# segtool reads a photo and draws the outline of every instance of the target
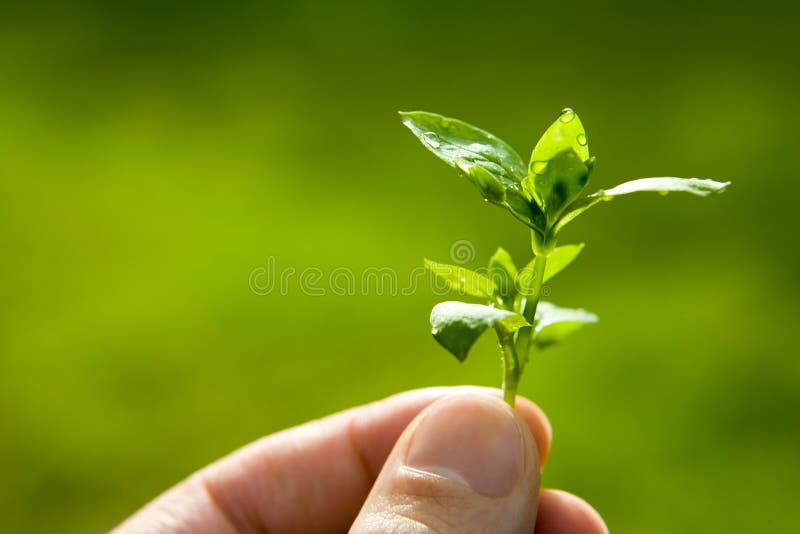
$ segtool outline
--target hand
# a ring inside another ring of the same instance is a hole
[[[370,533],[474,533],[600,534],[608,532],[601,518],[588,504],[573,495],[557,490],[539,489],[539,471],[550,450],[551,430],[545,415],[529,400],[518,397],[516,413],[501,401],[498,390],[470,387],[424,389],[405,393],[268,436],[199,471],[140,510],[114,531],[120,533],[214,533],[259,532],[308,534],[333,532]]]

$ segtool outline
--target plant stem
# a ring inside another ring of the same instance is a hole
[[[526,320],[532,325],[540,297],[543,284],[543,279],[547,261],[547,257],[543,254],[536,256],[534,260],[533,273],[534,278],[530,290],[530,295],[526,297],[523,313]]]
[[[531,341],[532,327],[520,331],[516,343],[511,340],[501,341],[501,347],[503,351],[504,378],[503,383],[504,400],[513,408],[519,381],[524,367],[527,363],[532,345]],[[529,324],[533,325],[535,315],[542,289],[547,260],[547,254],[540,250],[534,260],[532,285],[527,289],[529,293],[523,301],[523,309],[519,310],[523,315]],[[517,350],[523,351],[521,362]]]
[[[503,354],[502,359],[504,374],[502,386],[504,401],[514,408],[521,370],[513,341],[513,337],[508,338],[500,340],[500,346]]]

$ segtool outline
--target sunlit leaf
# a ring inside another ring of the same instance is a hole
[[[546,214],[549,221],[553,222],[564,207],[578,197],[585,187],[593,161],[590,159],[586,134],[579,118],[575,112],[567,108],[542,136],[533,151],[528,168],[528,176],[523,185],[538,202]]]
[[[514,314],[502,319],[494,324],[494,327],[497,332],[501,340],[508,340],[519,330],[523,328],[530,328],[530,326],[522,315],[514,313]]]
[[[474,271],[458,266],[438,263],[425,259],[424,262],[425,267],[432,272],[439,278],[446,282],[449,288],[455,291],[468,295],[491,299],[495,296],[495,287],[493,281],[488,277]]]
[[[500,246],[488,262],[489,276],[494,283],[495,289],[495,294],[503,307],[508,308],[513,307],[514,297],[516,293],[515,280],[517,269],[509,253],[501,247]]]
[[[553,233],[557,235],[560,230],[570,222],[590,208],[604,200],[604,196],[598,195],[600,192],[581,198],[580,198],[567,207],[554,226]]]
[[[676,192],[685,192],[700,196],[707,196],[713,193],[723,191],[726,187],[730,185],[730,182],[719,182],[714,180],[693,178],[659,177],[653,178],[645,178],[637,179],[623,183],[610,189],[600,192],[605,197],[613,197],[636,192],[651,191],[663,193]]]
[[[704,197],[717,192],[722,192],[729,186],[731,182],[721,182],[709,179],[664,177],[636,179],[626,182],[607,190],[601,190],[586,197],[577,200],[568,207],[555,226],[554,233],[558,233],[564,226],[590,208],[602,201],[607,201],[622,195],[637,192],[658,192],[662,194],[667,194],[671,192],[684,192]]]
[[[566,245],[555,248],[552,253],[548,256],[543,281],[545,283],[565,268],[580,254],[584,247],[583,243],[580,244]]]
[[[519,314],[489,306],[452,301],[436,304],[432,309],[430,320],[433,336],[440,344],[460,361],[465,360],[469,351],[479,337],[490,327],[498,328],[498,334],[502,336],[510,336],[515,331],[527,324]]]
[[[548,256],[542,282],[544,284],[569,265],[580,253],[584,249],[584,244],[576,244],[557,247]],[[535,256],[518,274],[516,280],[517,289],[520,293],[527,294],[522,288],[528,288],[533,280],[536,274],[534,266],[536,261]]]
[[[565,150],[573,150],[582,162],[586,162],[590,157],[586,133],[581,120],[571,108],[564,108],[557,120],[552,123],[541,137],[533,151],[531,159],[531,164],[537,161],[548,161]]]
[[[599,319],[595,314],[579,309],[562,308],[547,302],[539,302],[534,321],[532,338],[537,347],[544,348],[558,342],[588,324],[596,323]]]
[[[422,142],[427,148],[450,166],[457,167],[459,161],[465,160],[472,161],[482,166],[508,185],[518,184],[526,175],[524,162],[514,149],[507,143],[488,132],[459,120],[428,112],[417,111],[413,112],[401,112],[402,121]]]
[[[510,145],[490,133],[459,120],[432,113],[418,111],[400,113],[403,122],[428,149],[449,165],[457,170],[476,186],[485,200],[508,209],[515,217],[532,228],[542,230],[544,226],[544,216],[538,206],[530,202],[524,192],[521,183],[527,173],[523,161]]]

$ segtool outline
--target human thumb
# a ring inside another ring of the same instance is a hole
[[[537,449],[526,423],[510,408],[497,398],[478,394],[467,394],[445,398],[428,407],[404,431],[387,460],[350,532],[355,534],[392,532],[427,533],[531,533],[534,529],[538,505],[539,463]]]

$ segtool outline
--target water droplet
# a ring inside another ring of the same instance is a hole
[[[562,115],[563,114],[570,113],[575,111],[573,109],[569,107],[566,107],[561,110]]]
[[[463,172],[469,174],[471,170],[474,165],[473,162],[468,159],[464,158],[460,158],[455,161],[456,167]]]
[[[577,139],[578,144],[582,146],[586,146],[588,141],[586,135],[582,133],[578,134]]]
[[[575,112],[570,108],[564,108],[561,115],[559,119],[563,123],[568,123],[572,121],[575,117]]]
[[[424,135],[427,144],[434,148],[440,148],[439,135],[434,132],[425,132]]]
[[[531,168],[534,173],[540,175],[544,174],[546,170],[548,165],[548,161],[533,161]]]

